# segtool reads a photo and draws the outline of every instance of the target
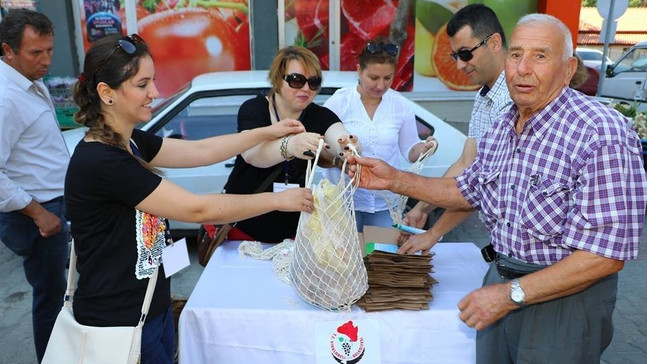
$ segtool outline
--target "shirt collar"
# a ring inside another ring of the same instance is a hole
[[[480,96],[485,97],[490,90],[489,86],[485,85],[479,91]]]
[[[563,116],[563,110],[565,105],[572,95],[572,90],[568,87],[565,86],[559,95],[546,106],[528,119],[525,128],[530,128],[535,135],[540,138],[548,132],[554,122]],[[519,115],[517,106],[514,103],[511,109],[516,117],[510,118],[512,125],[512,132],[514,132],[514,122],[518,119]]]
[[[21,89],[27,91],[32,86],[34,82],[42,83],[42,79],[32,82],[19,72],[4,61],[4,57],[0,57],[0,74],[2,74],[12,83],[16,85]],[[44,83],[40,86],[44,87]]]
[[[481,97],[486,97],[492,99],[492,97],[496,97],[501,87],[507,87],[504,70],[499,75],[497,79],[491,88],[489,86],[485,85],[480,89],[479,93]]]

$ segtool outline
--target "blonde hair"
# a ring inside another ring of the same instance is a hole
[[[322,73],[320,63],[316,55],[312,51],[300,46],[289,46],[279,50],[274,57],[268,73],[268,80],[272,88],[270,92],[270,96],[275,93],[280,94],[281,85],[290,61],[295,60],[300,61],[307,71],[314,71],[317,77],[322,77]]]

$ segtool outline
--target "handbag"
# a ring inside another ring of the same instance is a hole
[[[198,235],[199,239],[198,254],[198,260],[201,265],[205,267],[213,254],[216,248],[222,244],[233,227],[233,223],[225,223],[227,224],[213,225],[207,225],[201,226]]]
[[[72,241],[70,257],[67,288],[63,306],[56,320],[41,364],[83,363],[88,364],[135,364],[140,362],[141,350],[141,339],[142,329],[151,302],[157,279],[159,267],[156,267],[149,281],[141,311],[140,320],[136,326],[99,327],[83,325],[74,320],[73,305],[74,286],[76,271],[76,255]]]
[[[218,247],[222,244],[231,230],[235,225],[235,223],[224,223],[226,224],[211,225],[202,225],[198,233],[198,258],[199,264],[205,267],[216,249]],[[282,162],[253,193],[258,193],[263,192],[276,177],[281,170]]]

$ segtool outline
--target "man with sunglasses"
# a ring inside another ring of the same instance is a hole
[[[457,177],[467,168],[477,155],[477,144],[483,134],[492,124],[495,119],[505,113],[513,105],[505,82],[504,67],[506,52],[504,30],[494,12],[483,4],[472,4],[464,7],[455,13],[448,23],[447,32],[450,37],[450,45],[453,51],[451,57],[456,63],[457,68],[465,72],[472,82],[483,86],[476,95],[469,125],[468,136],[459,159],[445,172],[444,177]],[[426,252],[446,234],[471,215],[470,211],[457,211],[447,210],[425,234],[413,235],[402,232],[398,237],[401,253],[413,253],[420,250]],[[436,208],[424,202],[420,202],[404,217],[404,224],[421,228],[426,224],[428,214]]]
[[[62,306],[62,300],[66,286],[65,269],[67,258],[68,236],[67,224],[64,214],[63,192],[65,173],[69,160],[69,155],[60,131],[51,99],[42,79],[45,75],[51,62],[53,49],[53,25],[45,15],[25,9],[13,9],[0,21],[0,43],[4,55],[0,60],[0,126],[0,238],[8,248],[24,259],[23,264],[26,278],[33,289],[33,330],[38,362],[42,359],[56,317]]]

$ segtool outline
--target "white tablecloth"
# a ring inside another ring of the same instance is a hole
[[[397,310],[367,313],[355,305],[350,312],[337,313],[325,311],[309,305],[298,297],[290,286],[280,281],[273,272],[271,261],[261,261],[247,256],[241,258],[237,249],[240,242],[227,242],[217,250],[196,285],[180,317],[179,324],[179,359],[182,364],[217,363],[315,363],[315,323],[325,321],[356,320],[374,319],[379,322],[381,354],[382,363],[404,364],[411,363],[473,363],[475,359],[475,331],[460,321],[456,303],[470,291],[480,286],[487,266],[481,257],[479,249],[473,243],[439,243],[432,249],[436,254],[432,262],[434,266],[432,276],[440,282],[431,288],[434,298],[428,310],[422,311]]]

